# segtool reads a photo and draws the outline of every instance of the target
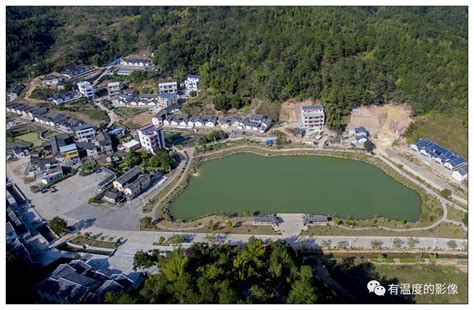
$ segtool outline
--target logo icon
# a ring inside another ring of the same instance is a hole
[[[385,287],[381,286],[379,282],[375,280],[368,281],[367,288],[370,294],[372,292],[378,296],[384,296],[386,292],[386,291]]]

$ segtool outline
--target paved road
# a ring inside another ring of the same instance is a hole
[[[445,182],[437,179],[433,180],[429,178],[415,169],[411,168],[411,163],[398,155],[394,150],[386,149],[380,152],[386,155],[390,160],[394,161],[398,164],[404,165],[404,168],[414,175],[421,178],[426,183],[440,191],[448,187],[451,188],[451,186],[440,186],[436,181],[440,182],[444,184]],[[467,206],[468,204],[467,200],[453,193],[450,197],[462,204]],[[461,208],[465,211],[467,209]]]
[[[256,236],[244,234],[219,234],[225,242],[235,244],[246,242],[252,237],[255,237],[265,241],[278,240],[285,240],[291,244],[296,246],[315,247],[323,247],[329,243],[333,246],[337,246],[341,242],[347,242],[348,247],[352,249],[373,249],[372,241],[377,240],[382,242],[381,247],[388,250],[399,250],[399,248],[394,247],[392,243],[395,238],[402,240],[402,247],[407,247],[409,237],[366,236],[313,236],[287,237],[280,235],[260,235]],[[95,234],[99,233],[108,236],[116,236],[125,238],[128,241],[120,247],[127,247],[127,244],[133,245],[134,249],[139,244],[142,250],[160,246],[152,244],[158,242],[161,236],[167,238],[176,234],[193,236],[191,243],[186,243],[182,245],[187,248],[192,243],[207,242],[213,234],[201,233],[156,232],[148,231],[117,231],[91,227],[85,230]],[[467,245],[467,239],[432,238],[414,236],[419,242],[415,244],[414,249],[423,250],[431,249],[451,251],[451,249],[448,243],[451,239],[456,242],[456,250],[464,252]],[[165,247],[162,249],[169,249],[169,247]]]
[[[95,100],[94,99],[94,104],[101,110],[105,111],[107,114],[109,118],[109,123],[107,126],[108,129],[113,124],[121,119],[121,117],[116,114],[113,110],[109,110],[106,108],[101,104],[99,99]]]
[[[282,222],[278,224],[278,228],[282,235],[284,237],[288,238],[294,236],[298,236],[304,228],[304,220],[303,218],[305,214],[291,213],[280,213],[276,216],[282,219]]]
[[[178,182],[155,204],[151,212],[145,213],[142,215],[151,217],[156,220],[156,211],[161,205],[165,198],[179,186],[180,186],[187,176],[190,168],[194,152],[194,148],[188,148],[183,152],[177,152],[180,154],[181,160],[180,164],[168,178],[168,179],[161,187],[160,185],[160,190],[155,193],[154,192],[155,196],[164,188],[171,183],[179,176]]]

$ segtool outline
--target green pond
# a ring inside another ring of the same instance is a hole
[[[421,210],[421,199],[418,193],[393,179],[377,167],[360,161],[319,156],[289,156],[265,157],[252,154],[237,154],[223,158],[208,161],[199,166],[183,193],[177,197],[172,206],[173,216],[178,219],[187,219],[209,214],[232,213],[242,214],[243,210],[258,211],[262,214],[283,213],[300,213],[319,214],[346,218],[363,219],[377,216],[414,221],[418,220]]]

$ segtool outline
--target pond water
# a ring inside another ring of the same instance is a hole
[[[258,211],[262,214],[283,213],[300,213],[317,214],[347,218],[362,219],[378,216],[415,222],[419,217],[421,210],[421,199],[418,193],[393,179],[377,167],[360,161],[319,156],[289,156],[267,157],[251,154],[237,154],[223,158],[209,161],[202,164],[191,178],[188,187],[173,203],[172,210],[174,217],[178,219],[187,219],[209,214],[232,213],[242,214],[243,210]]]

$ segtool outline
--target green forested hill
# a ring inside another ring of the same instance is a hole
[[[90,63],[103,66],[114,58],[140,49],[149,48],[156,50],[155,61],[162,72],[182,78],[188,71],[202,74],[204,86],[227,98],[251,99],[256,97],[263,100],[278,101],[296,97],[321,99],[328,112],[328,123],[333,128],[341,127],[341,117],[349,113],[352,107],[360,104],[381,103],[391,100],[410,103],[416,115],[429,112],[456,113],[467,119],[467,7],[405,7],[401,8],[347,7],[255,7],[181,8],[137,7],[89,8],[68,7],[50,8],[8,7],[7,12],[7,71],[9,81],[72,63]]]

